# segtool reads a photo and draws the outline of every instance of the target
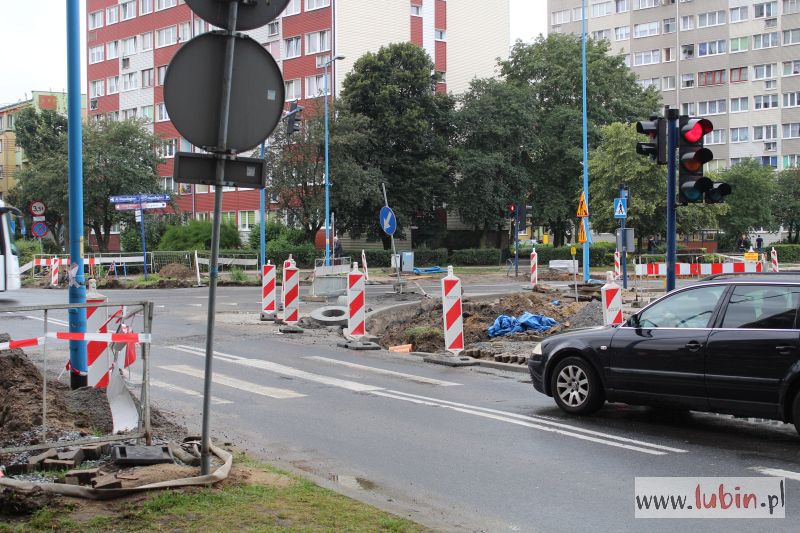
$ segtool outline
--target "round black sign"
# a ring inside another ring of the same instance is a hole
[[[260,27],[277,18],[285,9],[290,0],[258,0],[252,3],[246,3],[240,2],[238,8],[236,31],[244,31]],[[185,0],[191,10],[203,19],[217,27],[227,29],[229,2],[216,0]]]

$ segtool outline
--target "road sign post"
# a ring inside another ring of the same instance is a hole
[[[397,262],[396,266],[397,270],[397,292],[402,293],[401,270],[400,258],[397,256],[394,238],[394,234],[397,228],[397,223],[395,215],[389,206],[385,185],[386,184],[382,183],[382,189],[384,197],[385,205],[380,212],[379,219],[381,227],[386,234],[390,236],[392,251],[392,255],[396,258]]]
[[[621,241],[621,265],[623,284],[623,288],[627,290],[627,241],[625,227],[626,223],[628,199],[628,187],[624,185],[620,187],[620,196],[614,200],[614,217],[620,220],[620,226],[622,238]]]
[[[575,294],[576,302],[579,302],[578,291],[577,275],[578,269],[576,259],[576,253],[577,251],[575,246],[571,246],[570,251],[572,257],[573,265],[574,276]]]

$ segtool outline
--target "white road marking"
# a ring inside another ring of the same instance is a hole
[[[48,317],[48,323],[53,323],[57,325],[64,326],[68,326],[69,324],[68,322],[50,317]],[[42,317],[30,316],[26,315],[25,318],[36,320],[44,323],[44,319]]]
[[[305,395],[286,389],[266,387],[238,379],[218,373],[214,373],[213,381],[218,384],[248,392],[279,399],[299,398]],[[203,379],[205,371],[185,365],[164,365],[159,368]]]
[[[441,407],[464,413],[571,437],[586,441],[653,455],[664,455],[668,452],[684,453],[688,451],[680,449],[614,435],[564,424],[550,420],[445,400],[411,394],[356,382],[315,374],[284,365],[256,359],[251,359],[215,351],[215,356],[222,361],[261,369],[280,374],[333,386],[356,392],[366,392],[375,395],[433,407]],[[205,353],[202,348],[183,345],[174,345],[169,348],[205,358]],[[202,375],[199,369],[196,373]]]
[[[311,356],[305,358],[312,360],[339,365],[370,372],[385,375],[397,377],[420,383],[442,386],[459,386],[462,384],[415,375],[377,368],[340,360],[318,356]]]
[[[418,399],[431,401],[439,403],[446,407],[453,406],[486,412],[517,419],[555,427],[567,430],[619,441],[676,453],[687,453],[687,450],[661,445],[614,435],[557,422],[547,418],[524,415],[488,408],[422,396],[406,393],[399,391],[390,390],[388,392]]]
[[[786,470],[764,467],[751,467],[750,469],[758,472],[768,476],[779,477],[783,477],[789,479],[800,481],[800,473]]]
[[[188,304],[188,306],[197,307],[202,307],[203,304]]]
[[[173,384],[151,379],[150,382],[151,387],[156,387],[172,391],[199,398],[203,398],[203,395],[197,391],[181,387]],[[232,404],[232,401],[212,396],[211,401],[212,404]],[[140,375],[131,374],[129,380],[137,386],[140,386],[142,380]]]

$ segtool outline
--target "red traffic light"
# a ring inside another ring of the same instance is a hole
[[[509,208],[508,206],[510,212],[513,213],[516,211],[516,205],[514,204],[509,204]]]
[[[705,135],[713,131],[713,124],[709,120],[702,118],[698,119],[691,119],[681,128],[681,135],[688,143],[699,143]]]

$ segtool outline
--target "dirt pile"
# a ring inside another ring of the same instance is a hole
[[[163,278],[191,279],[195,276],[195,272],[190,268],[184,265],[177,263],[170,263],[160,268],[158,274]]]
[[[526,312],[547,316],[558,321],[560,325],[543,334],[548,335],[572,326],[570,319],[581,311],[587,304],[583,302],[572,302],[560,301],[558,293],[532,291],[504,296],[495,300],[475,301],[465,298],[463,304],[465,346],[489,340],[488,329],[499,315],[519,316]],[[376,319],[370,325],[370,331],[381,339],[380,344],[384,347],[411,343],[414,351],[436,352],[442,351],[444,346],[442,316],[442,305],[439,301],[425,300],[418,306]],[[543,335],[528,331],[508,338],[522,341],[538,340]]]

